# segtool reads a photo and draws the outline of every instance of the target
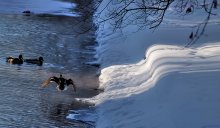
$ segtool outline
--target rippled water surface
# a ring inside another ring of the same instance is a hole
[[[42,16],[36,15],[26,16],[21,14],[5,13],[1,13],[0,16],[0,82],[0,127],[53,127],[87,127],[89,125],[66,118],[71,111],[86,108],[88,108],[89,104],[83,104],[73,98],[86,97],[90,97],[99,93],[93,89],[98,87],[98,82],[96,74],[96,68],[83,63],[94,60],[93,55],[94,51],[93,48],[95,44],[93,31],[79,36],[74,30],[79,28],[74,23],[77,17],[55,16]],[[77,90],[76,94],[71,87],[66,91],[61,92],[56,90],[56,85],[51,83],[49,87],[43,89],[40,87],[43,81],[52,76],[58,76],[61,72],[64,77],[73,79],[76,82]],[[8,56],[12,56],[16,57],[21,53],[24,58],[36,58],[40,56],[43,56],[45,60],[43,66],[32,65],[28,64],[16,65],[12,65],[5,62],[5,58]],[[5,2],[1,0],[0,5]]]

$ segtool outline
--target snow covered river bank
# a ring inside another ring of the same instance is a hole
[[[192,31],[192,26],[198,22],[196,18],[193,18],[193,22],[188,19],[177,19],[163,19],[168,24],[163,24],[154,31],[150,30],[136,31],[136,25],[127,26],[120,31],[111,33],[112,28],[111,24],[105,23],[97,33],[97,40],[99,44],[97,48],[97,56],[98,60],[96,63],[101,63],[101,69],[99,78],[100,84],[100,88],[105,91],[94,98],[86,100],[96,103],[98,117],[97,124],[97,128],[175,128],[215,128],[220,127],[220,97],[220,78],[220,39],[219,12],[216,17],[212,19],[205,29],[204,35],[200,37],[198,41],[193,45],[189,47],[185,47],[190,40],[189,36]],[[202,15],[197,15],[199,20]]]

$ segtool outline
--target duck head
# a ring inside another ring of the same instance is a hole
[[[39,61],[43,62],[44,61],[43,57],[39,57]]]
[[[23,60],[23,56],[20,54],[18,58],[21,60]]]
[[[40,56],[39,59],[39,65],[43,65],[43,61],[44,61],[43,57]]]

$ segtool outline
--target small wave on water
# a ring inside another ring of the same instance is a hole
[[[87,109],[74,110],[70,110],[69,113],[69,115],[65,118],[69,119],[74,120],[88,124],[90,126],[95,127],[95,123],[98,117],[97,116],[97,112],[96,114],[95,108],[91,107]]]

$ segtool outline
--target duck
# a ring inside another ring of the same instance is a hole
[[[18,58],[13,58],[15,57],[10,56],[6,58],[6,62],[10,63],[11,64],[23,64],[24,60],[23,61],[23,56],[20,54]]]
[[[21,13],[31,13],[31,11],[30,10],[26,10]]]
[[[25,16],[29,16],[33,13],[29,10],[26,10],[22,12]]]
[[[43,64],[43,60],[44,61],[43,57],[40,56],[38,59],[25,59],[24,62],[32,64],[36,64],[40,66],[44,65]]]
[[[49,83],[54,82],[57,84],[57,90],[61,91],[66,90],[69,85],[72,85],[74,89],[74,92],[76,92],[76,87],[72,79],[67,79],[63,78],[62,74],[60,74],[60,77],[55,77],[57,76],[50,77],[46,80],[45,80],[41,86],[41,87],[45,88],[43,87],[48,87],[49,85]]]

